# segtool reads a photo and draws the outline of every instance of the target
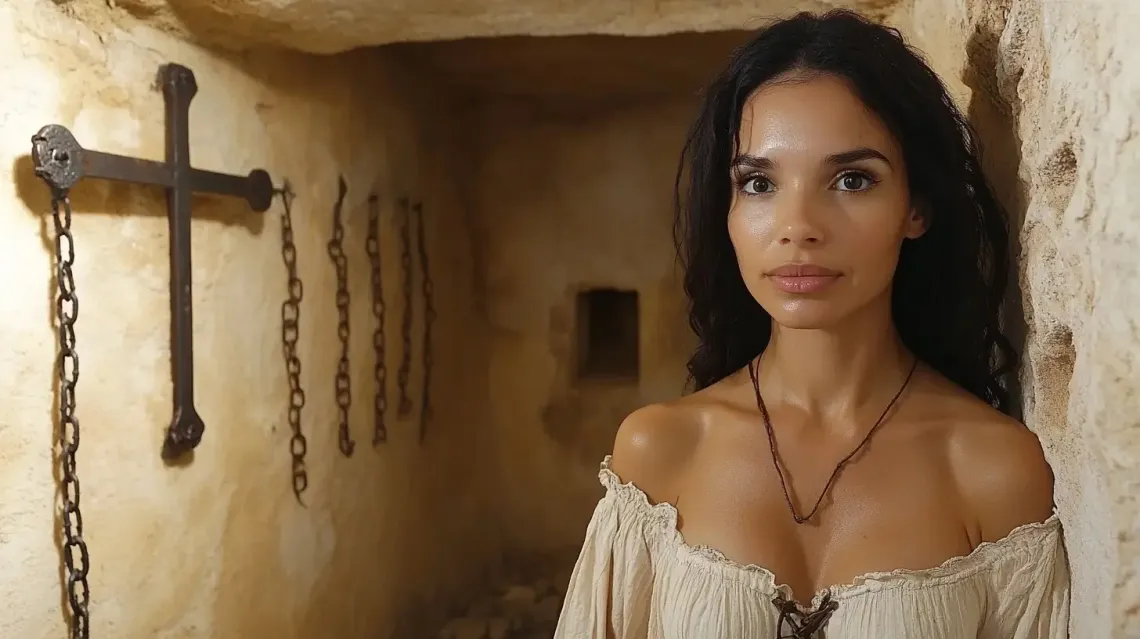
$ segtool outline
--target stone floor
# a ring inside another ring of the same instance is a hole
[[[499,585],[492,587],[489,592],[471,602],[463,613],[447,622],[437,634],[437,639],[552,639],[565,594],[565,587],[569,580],[569,570],[548,573],[556,576],[524,578],[516,572],[514,580],[508,577]]]

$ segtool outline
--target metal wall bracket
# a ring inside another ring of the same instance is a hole
[[[169,461],[194,449],[201,442],[205,426],[194,405],[192,296],[191,277],[191,195],[197,192],[243,198],[255,212],[265,212],[270,206],[275,191],[267,171],[256,169],[245,177],[192,168],[190,162],[189,133],[189,106],[198,89],[191,69],[175,64],[166,64],[159,68],[158,81],[164,94],[166,118],[166,162],[156,162],[84,149],[66,127],[54,124],[43,127],[32,139],[32,155],[36,175],[45,181],[56,194],[66,194],[80,179],[91,178],[160,186],[166,188],[170,238],[172,374],[174,402],[173,419],[166,434],[162,454]]]

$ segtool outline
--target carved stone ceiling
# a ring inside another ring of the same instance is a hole
[[[416,67],[417,75],[454,89],[453,94],[478,99],[488,97],[541,104],[543,109],[577,112],[592,106],[609,107],[624,103],[664,100],[694,96],[723,66],[733,49],[751,36],[749,31],[708,32],[637,38],[609,36],[517,37],[468,39],[454,41],[393,45],[394,53]]]
[[[651,36],[685,32],[707,32],[752,28],[775,16],[799,9],[818,10],[834,7],[856,7],[874,17],[887,18],[894,7],[907,0],[69,0],[75,11],[87,12],[113,5],[163,30],[173,32],[209,45],[233,49],[270,45],[314,53],[331,54],[362,47],[401,42],[526,35],[535,36],[560,36],[589,34]]]

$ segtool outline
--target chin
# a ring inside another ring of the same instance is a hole
[[[847,314],[836,305],[820,300],[788,300],[783,303],[765,307],[773,322],[784,328],[802,330],[815,330],[832,328],[841,322]]]

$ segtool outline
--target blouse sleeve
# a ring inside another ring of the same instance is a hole
[[[555,634],[553,639],[647,639],[653,579],[649,538],[651,514],[643,497],[640,504],[628,486],[619,485],[615,476],[603,469],[602,480],[608,490],[596,507],[587,528],[585,540],[571,577]]]
[[[1055,514],[1050,523],[1029,525],[1040,528],[1040,534],[1024,536],[1026,543],[1012,550],[989,573],[987,592],[987,618],[978,639],[1066,639],[1069,635],[1070,577],[1062,531]]]

